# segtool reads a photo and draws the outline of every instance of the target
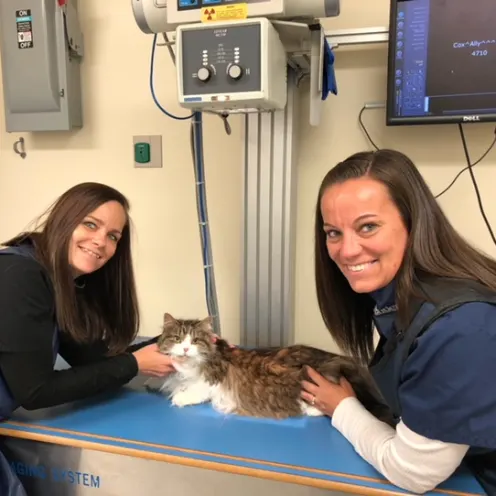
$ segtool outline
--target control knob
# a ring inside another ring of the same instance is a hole
[[[212,75],[212,71],[207,67],[201,67],[198,71],[197,73],[197,77],[200,81],[205,82],[206,82],[210,79]]]
[[[234,63],[228,66],[227,73],[229,77],[235,80],[239,80],[242,76],[243,75],[243,71],[240,65]]]

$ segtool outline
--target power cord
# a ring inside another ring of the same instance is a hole
[[[358,121],[361,128],[370,143],[371,143],[375,150],[379,150],[379,148],[372,139],[364,124],[363,119],[363,114],[365,110],[369,110],[373,109],[384,108],[384,104],[365,104],[360,111],[358,117]]]
[[[459,172],[452,181],[442,192],[435,196],[438,198],[445,193],[451,188],[461,175],[461,174],[470,169],[481,162],[488,154],[494,147],[496,144],[496,129],[495,127],[494,133],[495,135],[492,142],[488,148],[477,161],[472,164],[468,165]]]
[[[180,120],[185,120],[193,118],[195,114],[194,111],[190,116],[180,117],[174,116],[163,108],[158,101],[155,95],[153,84],[153,72],[155,56],[155,52],[157,44],[157,34],[155,34],[153,38],[150,73],[150,88],[152,96],[158,108],[168,116]],[[217,115],[222,119],[225,131],[227,135],[231,135],[232,131],[230,124],[228,120],[229,114],[226,112],[220,112],[209,110],[204,110],[203,113],[207,113]],[[172,47],[172,43],[165,31],[162,35],[174,67],[176,64],[176,56]]]
[[[469,164],[459,172],[448,186],[438,194],[434,197],[438,198],[447,192],[455,183],[458,179],[463,173],[481,162],[489,153],[493,149],[496,144],[496,127],[494,131],[495,135],[491,144],[490,145],[477,161],[472,164]],[[358,119],[360,127],[376,151],[380,149],[372,139],[369,133],[364,124],[363,119],[363,114],[365,110],[370,110],[384,108],[385,105],[377,103],[378,104],[365,104],[362,108],[359,113]]]
[[[221,328],[216,288],[210,231],[208,215],[206,185],[204,165],[202,120],[202,112],[196,112],[194,117],[191,122],[190,144],[194,167],[194,171],[196,187],[197,210],[199,219],[199,226],[202,249],[202,256],[204,272],[206,299],[207,307],[209,315],[213,320],[213,324],[214,332],[221,337]]]
[[[208,312],[213,319],[213,327],[216,334],[221,335],[220,321],[215,280],[207,206],[206,183],[204,165],[202,112],[194,112],[188,116],[181,117],[173,115],[162,107],[156,98],[153,83],[155,52],[157,44],[157,34],[153,38],[150,72],[150,88],[153,99],[159,109],[167,116],[177,120],[186,120],[191,119],[191,127],[190,142],[194,168],[195,180],[195,189],[197,205],[197,212],[200,232],[204,273],[206,300]],[[174,66],[176,61],[176,56],[166,33],[162,34]],[[226,133],[231,135],[231,129],[227,120],[227,115],[212,111],[210,112],[220,116],[223,120]]]
[[[474,187],[477,198],[480,211],[488,229],[492,239],[496,246],[496,239],[493,232],[484,210],[480,193],[473,170],[474,163],[472,165],[463,129],[461,122],[458,126],[466,159],[467,163],[466,169],[468,168]],[[492,142],[494,143],[496,140]]]
[[[161,105],[156,96],[154,86],[154,74],[155,58],[156,46],[157,34],[154,34],[151,54],[150,61],[149,84],[152,97],[155,103],[160,110],[169,117],[176,120],[187,120],[192,118],[195,114],[193,113],[187,116],[177,116],[169,112]],[[173,51],[168,44],[170,54],[173,58],[173,62],[175,60]]]

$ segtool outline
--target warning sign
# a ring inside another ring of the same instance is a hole
[[[216,12],[214,8],[207,8],[203,11],[202,20],[203,22],[215,20],[216,14]]]
[[[17,41],[19,49],[26,49],[33,48],[34,44],[33,37],[31,9],[26,9],[24,10],[16,10],[16,21]]]
[[[248,16],[248,9],[246,3],[241,3],[239,4],[234,4],[222,6],[219,6],[215,8],[205,8],[202,13],[202,22],[223,21],[246,19]]]

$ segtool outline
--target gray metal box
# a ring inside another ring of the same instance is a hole
[[[189,24],[179,26],[176,31],[176,52],[178,99],[181,106],[195,110],[231,110],[246,109],[269,110],[283,109],[287,101],[287,57],[284,46],[276,29],[267,18],[249,18],[237,21]]]
[[[61,131],[82,127],[82,114],[80,68],[80,62],[83,55],[83,40],[78,21],[77,0],[0,0],[0,49],[2,64],[3,88],[6,128],[7,132]]]

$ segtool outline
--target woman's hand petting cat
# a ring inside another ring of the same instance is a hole
[[[154,377],[163,377],[175,371],[170,356],[165,355],[159,351],[159,349],[156,343],[154,343],[140,349],[133,353],[138,365],[139,372],[144,375]]]
[[[324,413],[325,415],[332,416],[335,410],[341,401],[347,398],[356,396],[350,383],[345,378],[341,378],[340,384],[336,384],[327,380],[313,369],[306,366],[307,374],[313,383],[306,380],[302,381],[302,388],[301,397],[310,405],[315,407]]]
[[[221,339],[217,334],[213,334],[212,337],[212,341],[214,344],[217,340]],[[227,344],[229,345],[229,348],[236,348],[236,346],[231,344]]]

